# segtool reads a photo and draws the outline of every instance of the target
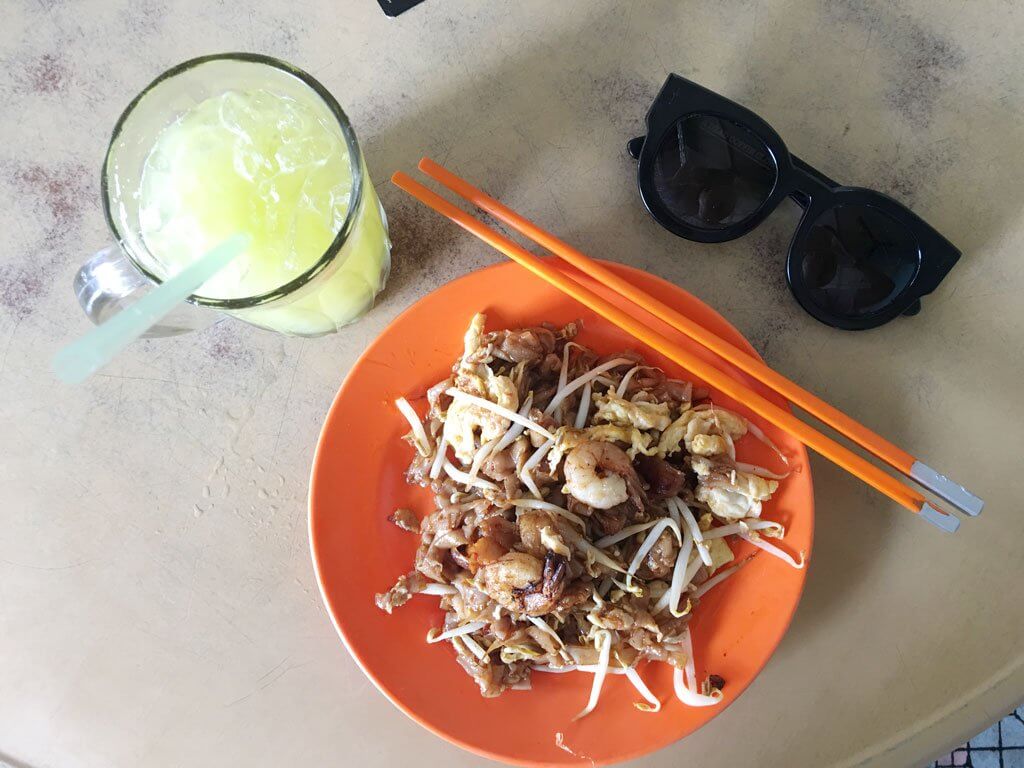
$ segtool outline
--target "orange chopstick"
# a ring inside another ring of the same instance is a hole
[[[976,515],[981,512],[982,500],[936,472],[906,451],[874,432],[763,363],[659,300],[639,289],[630,282],[517,213],[442,166],[425,157],[419,161],[419,169],[455,193],[620,294],[772,389],[905,475],[916,481],[967,514]]]
[[[719,370],[685,348],[645,325],[637,319],[452,204],[402,172],[396,172],[392,177],[393,183],[428,206],[486,242],[538,276],[686,369],[692,371],[708,384],[728,396],[743,403],[755,413],[861,479],[908,510],[921,514],[930,522],[947,531],[955,531],[959,524],[958,519],[930,505],[923,496],[750,389],[740,382]]]

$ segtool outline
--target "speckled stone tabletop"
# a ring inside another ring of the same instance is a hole
[[[371,0],[232,3],[215,0],[5,0],[0,18],[0,232],[0,762],[16,766],[483,765],[411,723],[374,690],[343,649],[319,600],[306,541],[306,482],[319,427],[338,385],[360,350],[402,309],[441,283],[496,260],[496,255],[384,183],[428,152],[595,256],[636,264],[685,287],[727,315],[777,368],[985,496],[987,510],[951,537],[932,529],[826,462],[812,458],[818,515],[816,548],[802,605],[774,659],[739,702],[695,735],[642,761],[649,766],[920,766],[1012,710],[1024,693],[1024,601],[1021,590],[1024,322],[1022,284],[1024,161],[1024,5],[1000,0],[891,2],[846,0],[477,3],[466,0],[431,0],[392,20]],[[229,320],[192,336],[138,343],[84,386],[59,386],[47,371],[53,350],[88,328],[69,286],[79,262],[108,241],[99,206],[99,167],[110,129],[127,102],[156,74],[183,59],[222,50],[253,50],[283,57],[312,72],[340,99],[354,122],[392,224],[395,268],[387,291],[369,317],[335,337],[288,339]],[[787,203],[753,234],[727,245],[703,246],[674,238],[643,213],[625,146],[669,70],[691,77],[752,107],[772,123],[794,151],[835,179],[879,188],[909,203],[964,251],[964,258],[918,315],[860,335],[829,330],[802,313],[787,290],[782,264],[799,209]]]

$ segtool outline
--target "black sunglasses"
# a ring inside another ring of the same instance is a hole
[[[777,133],[759,116],[730,100],[673,73],[668,78],[646,116],[647,134],[628,142],[628,153],[638,161],[638,187],[646,208],[661,225],[682,238],[708,243],[730,241],[752,230],[788,196],[804,209],[787,257],[786,279],[797,301],[810,315],[830,326],[852,330],[877,327],[902,314],[917,314],[921,297],[933,291],[957,261],[961,252],[912,211],[884,194],[868,189],[840,185],[791,154]]]

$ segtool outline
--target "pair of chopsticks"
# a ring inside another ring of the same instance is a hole
[[[432,209],[456,223],[564,293],[705,381],[708,385],[747,406],[753,412],[940,529],[952,533],[959,528],[959,519],[929,503],[920,492],[890,475],[770,401],[684,347],[587,288],[550,263],[541,259],[400,171],[395,173],[392,182]],[[421,159],[419,169],[440,184],[645,310],[776,392],[967,515],[978,516],[984,501],[895,445],[671,307],[653,297],[428,158]]]

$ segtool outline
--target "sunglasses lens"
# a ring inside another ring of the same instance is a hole
[[[693,115],[679,121],[665,135],[655,157],[653,178],[655,190],[661,202],[677,219],[691,227],[710,230],[723,229],[746,220],[757,211],[770,195],[777,177],[777,165],[766,144],[756,135],[742,126],[724,119],[707,115]]]
[[[917,271],[919,260],[919,246],[913,234],[891,216],[874,207],[862,205],[839,205],[822,213],[811,226],[803,246],[802,275],[809,299],[829,313],[850,317],[861,317],[877,312],[898,296],[912,281]]]

